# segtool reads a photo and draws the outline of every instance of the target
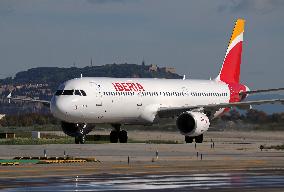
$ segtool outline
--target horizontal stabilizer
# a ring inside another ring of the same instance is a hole
[[[272,89],[267,89],[253,90],[248,91],[244,92],[240,92],[239,94],[241,95],[252,94],[259,93],[270,92],[279,91],[283,91],[284,89],[284,88],[274,88]]]

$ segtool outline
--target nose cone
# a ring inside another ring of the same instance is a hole
[[[65,107],[64,103],[60,97],[54,96],[53,96],[51,100],[50,110],[54,117],[59,118],[57,119],[65,120],[66,122],[66,118],[68,114],[66,109],[66,105]]]

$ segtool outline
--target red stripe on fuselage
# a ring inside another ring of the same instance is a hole
[[[242,97],[240,97],[239,93],[247,91],[246,88],[246,86],[241,84],[234,83],[230,83],[229,85],[228,83],[228,87],[230,92],[230,96],[229,103],[232,103],[241,101],[246,98],[246,95],[245,95]],[[224,108],[223,111],[217,116],[221,116],[223,115],[229,111],[230,111],[230,108]]]
[[[228,87],[230,91],[230,99],[229,101],[230,103],[242,101],[240,100],[245,98],[244,97],[240,97],[239,93],[247,91],[246,90],[246,86],[241,84],[230,83],[229,85],[228,83]]]

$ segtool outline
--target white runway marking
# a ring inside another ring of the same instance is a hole
[[[67,177],[31,179],[17,179],[13,181],[6,181],[6,184],[9,183],[15,187],[2,190],[7,192],[16,191],[152,191],[150,190],[159,191],[178,191],[197,190],[232,189],[241,189],[245,188],[249,189],[270,188],[284,188],[284,173],[281,172],[276,174],[272,172],[259,172],[237,173],[232,174],[226,173],[198,174],[190,174],[158,175],[148,175],[134,174],[121,176],[113,174],[106,174],[86,176],[71,177]],[[1,180],[0,184],[4,184],[5,180]]]

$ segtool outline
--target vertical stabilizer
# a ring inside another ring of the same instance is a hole
[[[244,31],[245,21],[244,19],[238,19],[235,24],[233,31],[224,59],[221,70],[220,70],[219,74],[216,79],[227,83],[239,83],[240,79],[240,70],[242,51],[243,35]]]

